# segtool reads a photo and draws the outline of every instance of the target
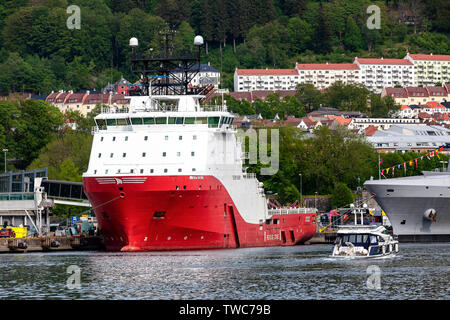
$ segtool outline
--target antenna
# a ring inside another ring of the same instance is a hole
[[[154,54],[152,48],[150,48],[150,56],[137,53],[138,41],[136,38],[130,38],[130,44],[132,51],[131,59],[132,65],[132,73],[142,74],[142,80],[143,88],[140,90],[131,91],[129,95],[166,95],[173,94],[177,95],[196,94],[201,94],[202,88],[189,88],[189,84],[199,72],[200,68],[200,62],[201,48],[204,42],[203,37],[198,35],[194,39],[194,45],[198,47],[197,56],[191,52],[186,52],[182,53],[177,56],[174,51],[174,38],[176,31],[167,27],[164,31],[159,32],[162,37],[163,48],[162,52],[158,54]],[[152,81],[148,80],[153,77]]]

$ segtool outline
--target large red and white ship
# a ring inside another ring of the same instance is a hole
[[[203,97],[201,89],[188,87],[193,71],[200,61],[199,57],[172,58],[167,50],[162,57],[141,58],[133,55],[132,60],[135,64],[144,63],[136,72],[142,73],[143,85],[138,95],[129,96],[130,106],[128,110],[118,110],[114,107],[106,108],[95,118],[94,136],[88,170],[83,176],[84,191],[89,199],[98,221],[107,250],[139,251],[201,249],[276,246],[301,244],[313,237],[316,231],[316,209],[300,208],[269,208],[263,187],[254,174],[243,173],[243,160],[242,143],[236,136],[237,130],[232,124],[234,116],[223,106],[205,107],[200,103]],[[176,76],[171,77],[170,67],[177,59],[185,75],[176,82]],[[159,72],[158,80],[150,82],[150,74]],[[130,45],[137,46],[137,40],[132,38]],[[201,38],[196,36],[196,45],[201,44]],[[153,62],[157,70],[151,68]]]

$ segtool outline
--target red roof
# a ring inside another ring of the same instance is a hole
[[[295,69],[236,69],[236,73],[239,75],[298,75],[298,71]]]
[[[385,89],[387,97],[388,96],[395,97],[399,97],[404,98],[408,97],[408,95],[407,91],[403,88],[396,88],[386,87]]]
[[[429,101],[425,103],[427,104],[426,105],[430,108],[443,108],[442,104],[441,106],[439,102],[435,101]]]
[[[418,97],[416,96],[424,97],[428,97],[429,95],[427,90],[425,89],[427,88],[419,87],[405,87],[405,89],[410,97]]]
[[[379,128],[373,125],[369,125],[365,130],[365,135],[368,136],[372,136],[378,129]]]
[[[430,96],[446,96],[447,94],[447,92],[445,88],[444,87],[434,86],[428,86],[424,88],[426,88]]]
[[[300,64],[296,64],[297,69],[302,70],[360,70],[359,66],[353,63],[339,63],[341,64],[336,63],[336,64],[331,63],[321,64]]]
[[[411,108],[407,105],[402,105],[401,108],[401,110],[409,109]]]
[[[108,104],[109,102],[109,94],[90,94],[87,98],[86,97],[85,104]]]
[[[431,118],[431,115],[425,112],[421,112],[418,114],[418,118],[420,119],[427,118]]]
[[[361,64],[377,64],[384,65],[382,64],[391,65],[412,65],[414,64],[410,61],[405,59],[388,59],[380,58],[382,59],[374,58],[354,58]]]
[[[415,60],[428,60],[445,61],[450,61],[450,55],[442,55],[424,54],[409,54],[410,57]]]

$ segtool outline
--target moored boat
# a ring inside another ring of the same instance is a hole
[[[175,57],[170,55],[170,50],[164,50],[164,57],[143,57],[133,54],[132,62],[141,65],[135,68],[142,75],[142,86],[130,98],[130,109],[123,112],[114,108],[104,108],[95,119],[94,135],[88,171],[83,175],[84,190],[92,205],[108,250],[134,251],[207,249],[273,246],[301,244],[312,238],[316,231],[316,208],[279,208],[269,209],[263,186],[257,179],[255,173],[244,173],[242,143],[236,136],[237,130],[232,124],[234,115],[227,111],[226,105],[206,106],[201,103],[210,87],[193,88],[190,83],[200,65],[200,57]],[[170,71],[174,64],[183,70],[181,79]],[[197,36],[194,43],[201,46],[202,38]],[[130,45],[137,47],[137,39],[130,39]]]

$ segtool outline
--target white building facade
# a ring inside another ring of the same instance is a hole
[[[410,61],[406,59],[387,59],[357,58],[356,56],[354,63],[358,65],[361,71],[361,81],[368,89],[380,94],[384,87],[393,87],[397,85],[404,87],[415,86],[414,68],[414,64]]]
[[[339,81],[345,84],[353,84],[360,83],[360,69],[358,65],[349,63],[333,64],[328,63],[322,64],[300,64],[296,63],[296,69],[299,74],[299,83],[312,84],[319,89],[324,89]]]
[[[415,72],[415,80],[418,85],[429,86],[433,86],[437,83],[441,83],[441,84],[450,82],[450,76],[449,72],[450,64],[450,55],[416,54],[409,54],[404,58],[414,64]]]
[[[297,85],[299,82],[299,75],[297,69],[238,69],[236,68],[234,76],[234,91],[240,92],[245,91],[268,90],[295,90]]]

